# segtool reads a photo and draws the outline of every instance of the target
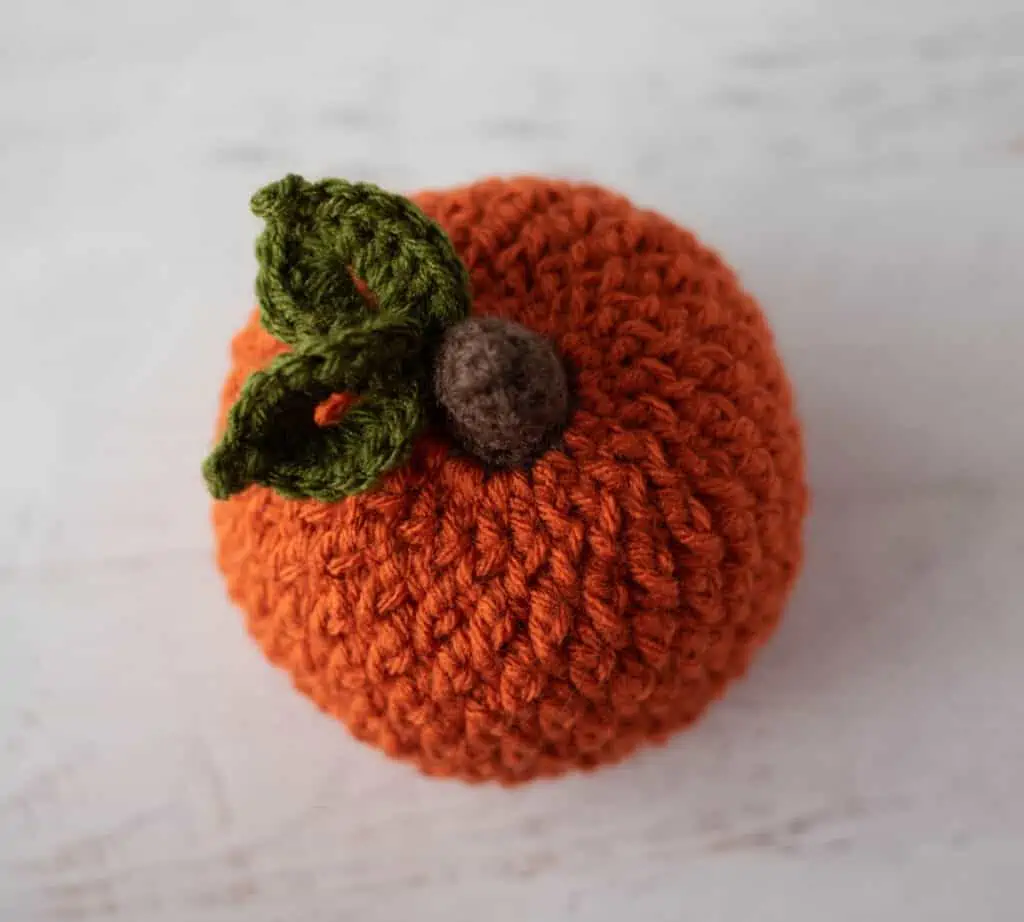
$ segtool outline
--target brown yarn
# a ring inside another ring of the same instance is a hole
[[[522,465],[549,447],[564,428],[569,414],[569,391],[564,366],[551,345],[542,337],[519,324],[494,317],[478,317],[457,324],[445,334],[435,364],[435,391],[448,419],[448,428],[469,453],[498,468]]]
[[[609,762],[691,723],[745,668],[776,626],[799,567],[806,495],[801,437],[785,375],[764,316],[727,266],[690,233],[597,187],[527,179],[483,182],[453,191],[423,193],[416,202],[446,230],[470,275],[474,315],[511,319],[550,340],[573,370],[573,413],[559,441],[527,467],[493,471],[454,449],[443,433],[421,438],[409,463],[385,476],[378,489],[334,503],[288,500],[258,485],[214,506],[219,564],[253,634],[270,659],[290,673],[297,686],[364,740],[433,774],[512,783]],[[264,331],[255,315],[236,338],[222,407],[230,407],[247,375],[287,348]],[[345,411],[346,398],[336,398],[319,418]]]

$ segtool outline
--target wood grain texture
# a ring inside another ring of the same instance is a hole
[[[1024,11],[1012,0],[940,4],[925,0],[729,0],[697,8],[681,3],[236,3],[8,2],[0,10],[0,270],[4,283],[0,410],[6,436],[0,473],[0,920],[267,922],[465,918],[564,920],[1018,920],[1024,849],[1024,673],[1019,571],[1024,555],[1020,357],[1024,348]],[[728,256],[766,306],[799,389],[816,494],[807,570],[786,625],[751,675],[692,732],[610,771],[510,792],[427,781],[355,744],[290,690],[250,644],[214,573],[199,462],[208,443],[228,338],[248,309],[253,271],[249,192],[286,171],[374,180],[400,190],[459,182],[487,173],[536,171],[599,180],[693,227]]]

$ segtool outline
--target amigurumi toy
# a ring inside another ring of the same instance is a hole
[[[514,783],[608,763],[692,723],[746,666],[775,627],[799,569],[807,497],[801,436],[787,379],[765,319],[728,266],[686,230],[599,187],[535,178],[492,180],[406,199],[371,185],[289,176],[257,192],[251,206],[266,224],[257,244],[259,308],[234,340],[215,449],[206,462],[220,566],[258,644],[319,707],[341,719],[355,736],[434,775]]]

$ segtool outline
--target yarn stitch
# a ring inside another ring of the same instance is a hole
[[[404,464],[390,467],[372,489],[334,502],[285,498],[266,485],[254,485],[213,506],[218,558],[231,596],[245,612],[249,629],[271,661],[288,671],[298,688],[362,739],[435,775],[513,783],[607,763],[691,724],[749,664],[760,645],[773,633],[799,569],[807,498],[801,437],[788,382],[763,314],[726,265],[689,232],[598,187],[537,179],[493,180],[416,197],[419,208],[446,232],[471,281],[473,315],[510,319],[550,339],[571,372],[574,411],[559,441],[528,466],[494,471],[455,449],[444,432],[423,428]],[[219,426],[231,425],[232,407],[260,369],[282,369],[303,347],[303,323],[318,335],[332,323],[328,316],[284,313],[265,330],[255,312],[233,341],[232,368],[224,387]],[[318,410],[320,422],[360,406],[337,394]],[[333,379],[299,362],[318,399]],[[266,281],[259,300],[277,304],[277,289]],[[381,240],[373,254],[383,257],[397,248]],[[366,281],[379,298],[382,287],[367,275]]]

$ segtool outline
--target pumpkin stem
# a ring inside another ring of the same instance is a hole
[[[525,465],[549,448],[560,438],[570,416],[570,391],[565,367],[553,344],[543,336],[512,321],[494,317],[473,317],[449,328],[443,336],[435,363],[434,384],[437,400],[444,412],[449,432],[467,451],[490,466],[502,468]]]

